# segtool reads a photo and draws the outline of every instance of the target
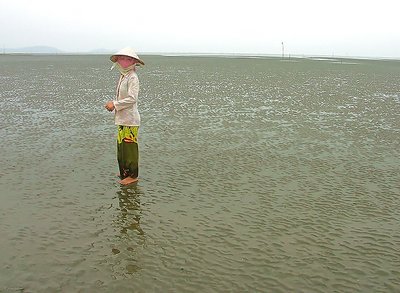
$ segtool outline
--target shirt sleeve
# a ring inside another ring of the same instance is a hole
[[[136,75],[130,77],[127,82],[128,82],[128,96],[123,99],[117,101],[113,101],[116,111],[119,111],[131,106],[137,102],[139,90],[139,81]]]

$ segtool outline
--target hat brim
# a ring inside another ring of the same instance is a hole
[[[110,58],[111,61],[115,63],[116,62],[117,62],[118,55],[119,56],[125,56],[135,59],[137,62],[138,63],[142,65],[145,65],[145,63],[141,60],[137,58],[132,57],[127,55],[121,55],[115,54],[117,55],[112,55]]]

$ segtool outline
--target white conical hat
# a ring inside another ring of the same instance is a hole
[[[140,64],[144,65],[144,63],[138,56],[132,48],[128,47],[127,47],[120,50],[114,54],[110,57],[110,60],[115,63],[117,60],[117,56],[127,56],[137,59]]]

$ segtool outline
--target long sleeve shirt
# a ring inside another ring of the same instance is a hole
[[[139,80],[136,72],[132,70],[132,71],[125,75],[121,75],[118,82],[116,93],[116,97],[114,101],[113,101],[115,109],[115,125],[132,126],[140,126],[140,116],[137,105],[138,100],[139,86]]]

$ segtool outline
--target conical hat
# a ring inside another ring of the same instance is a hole
[[[144,63],[138,56],[132,48],[128,47],[127,47],[120,50],[114,54],[110,57],[110,60],[115,63],[117,60],[117,56],[126,56],[131,57],[137,60],[140,64],[144,65]]]

